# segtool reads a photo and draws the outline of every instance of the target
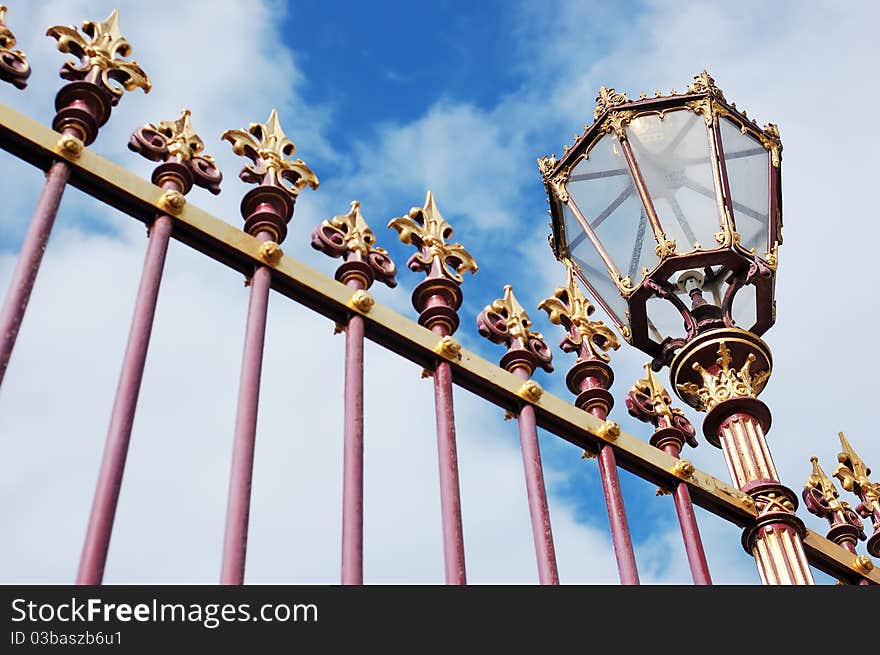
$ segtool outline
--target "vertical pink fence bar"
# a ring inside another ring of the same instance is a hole
[[[345,327],[346,340],[345,355],[343,490],[341,581],[343,585],[363,585],[363,481],[364,477],[363,406],[363,383],[364,323],[360,314],[351,314]],[[345,260],[337,269],[335,278],[352,289],[351,305],[367,310],[374,303],[367,291],[377,279],[392,288],[396,286],[395,266],[384,249],[375,247],[375,235],[362,216],[359,202],[353,200],[350,212],[322,222],[312,233],[312,247],[332,257],[341,257]]]
[[[564,352],[576,352],[579,358],[567,375],[566,382],[570,392],[577,394],[574,405],[605,422],[604,431],[612,437],[619,433],[619,425],[606,419],[615,401],[608,390],[615,379],[609,364],[608,350],[619,348],[620,344],[613,332],[600,321],[594,321],[589,318],[595,309],[577,286],[571,266],[568,266],[567,286],[558,288],[553,297],[544,300],[538,307],[547,311],[551,322],[565,327],[566,333],[559,345]],[[604,444],[599,446],[597,455],[601,482],[607,510],[613,546],[618,567],[620,582],[625,585],[639,585],[639,577],[613,449]]]
[[[119,35],[118,13],[114,10],[104,23],[84,22],[83,31],[89,38],[83,37],[75,28],[60,26],[51,27],[46,34],[57,39],[60,51],[73,53],[81,60],[77,63],[66,62],[60,72],[61,77],[70,82],[60,89],[55,99],[56,114],[51,127],[61,134],[57,147],[63,155],[74,159],[96,138],[100,127],[108,120],[113,106],[117,105],[125,88],[131,90],[139,87],[148,93],[151,83],[135,62],[120,60],[119,55],[128,53],[129,43]],[[0,385],[3,380],[30,298],[70,172],[70,166],[60,159],[50,166],[44,187],[28,230],[0,314]],[[107,73],[111,73],[120,86],[106,83]],[[22,67],[12,62],[11,70],[15,80],[14,71]]]
[[[235,153],[251,159],[253,163],[246,164],[239,175],[244,182],[259,184],[243,197],[240,211],[245,221],[244,230],[262,242],[261,256],[266,265],[257,266],[250,280],[251,288],[246,327],[234,437],[220,580],[224,585],[242,585],[244,578],[262,363],[269,295],[272,277],[271,266],[283,256],[280,246],[287,234],[287,225],[293,214],[295,201],[300,191],[307,186],[317,189],[318,179],[302,161],[291,159],[296,147],[281,129],[276,110],[272,109],[266,124],[251,123],[247,130],[227,130],[221,137],[231,143]]]
[[[650,440],[651,445],[678,459],[685,443],[696,448],[695,430],[680,410],[671,406],[671,398],[660,383],[650,366],[645,364],[646,377],[638,381],[629,391],[626,397],[626,405],[631,415],[644,422],[653,424],[656,429]],[[712,585],[711,578],[690,495],[687,485],[682,482],[675,485],[673,495],[686,553],[695,585]],[[681,459],[676,467],[677,473],[685,478],[693,474],[694,466],[687,460]]]
[[[499,365],[525,381],[519,393],[526,401],[539,399],[542,392],[541,387],[529,378],[538,366],[548,372],[553,370],[551,353],[540,334],[531,330],[531,321],[523,308],[516,299],[511,286],[504,286],[504,296],[484,308],[477,318],[479,333],[493,342],[506,345],[508,349]],[[543,585],[558,585],[559,581],[556,559],[537,433],[534,407],[526,402],[519,411],[518,420],[527,492],[538,566],[539,582]]]
[[[424,206],[412,208],[407,216],[396,218],[389,222],[389,227],[397,230],[401,241],[415,246],[418,250],[407,262],[411,270],[425,273],[427,278],[414,289],[412,296],[413,307],[419,312],[419,323],[440,337],[437,348],[438,361],[433,371],[444,552],[445,578],[448,585],[466,585],[466,574],[452,386],[452,371],[446,359],[454,359],[460,353],[460,344],[451,336],[460,324],[457,312],[464,298],[460,286],[463,281],[461,274],[465,271],[477,272],[477,264],[460,243],[446,243],[453,233],[453,229],[437,210],[432,193],[428,190]]]
[[[158,214],[151,226],[142,275],[135,303],[135,309],[121,371],[78,572],[77,584],[94,585],[102,582],[125,465],[154,318],[167,250],[173,226],[173,220],[170,215]],[[204,146],[190,125],[189,110],[185,110],[177,121],[145,126],[133,133],[128,148],[154,161],[163,161],[153,172],[152,181],[167,191],[163,198],[169,210],[182,207],[185,194],[196,184],[218,194],[222,175],[210,159],[199,155]]]

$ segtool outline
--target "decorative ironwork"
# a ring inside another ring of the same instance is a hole
[[[833,533],[847,532],[851,539],[865,540],[864,526],[858,515],[847,502],[839,499],[839,493],[831,478],[824,471],[820,466],[816,456],[810,458],[813,468],[804,486],[802,494],[807,510],[813,514],[827,520],[833,530],[829,534],[829,538],[835,541]]]
[[[598,119],[605,111],[622,104],[630,102],[625,92],[619,93],[612,88],[601,86],[596,99],[597,104],[594,110],[594,119]]]
[[[686,94],[701,94],[705,93],[724,102],[725,99],[722,90],[716,86],[715,81],[705,69],[694,77],[694,81],[688,86]]]
[[[697,447],[698,443],[695,437],[695,429],[679,408],[673,407],[671,397],[658,379],[649,362],[644,365],[646,375],[635,383],[628,392],[625,401],[629,414],[641,421],[652,424],[657,429],[672,427],[680,431],[690,447]]]
[[[484,308],[477,318],[479,333],[494,343],[506,344],[511,352],[523,351],[534,356],[535,363],[548,372],[552,371],[552,355],[541,334],[532,330],[532,322],[525,310],[516,298],[511,285],[505,285],[503,297],[495,300]]]
[[[0,5],[0,79],[10,83],[19,89],[24,89],[27,85],[27,80],[31,73],[31,69],[24,53],[20,50],[13,50],[16,40],[14,35],[7,25],[5,16],[8,8],[4,5]]]
[[[462,273],[466,271],[476,274],[478,267],[474,259],[460,243],[448,243],[454,232],[452,227],[442,216],[437,209],[432,192],[428,190],[424,207],[413,207],[406,216],[395,218],[389,222],[388,227],[397,231],[401,242],[414,245],[418,250],[408,261],[408,265],[411,270],[424,272],[429,275],[441,275],[459,284],[463,281]]]
[[[755,354],[749,353],[743,366],[739,370],[729,367],[732,361],[731,354],[724,340],[721,340],[718,347],[717,372],[713,373],[707,370],[697,361],[691,367],[701,375],[703,384],[699,385],[690,382],[677,385],[678,390],[695,401],[697,408],[706,412],[719,403],[732,398],[754,398],[760,393],[770,375],[770,371],[759,371],[753,375],[750,371],[751,364],[756,361]]]
[[[87,81],[99,84],[102,89],[108,93],[113,105],[117,103],[124,90],[131,91],[138,87],[149,93],[152,84],[146,74],[135,60],[126,61],[123,57],[128,57],[131,53],[131,44],[120,34],[118,10],[114,9],[104,22],[84,21],[82,25],[82,34],[73,26],[55,26],[48,29],[46,35],[56,39],[59,51],[72,54],[80,60],[79,64],[69,61],[64,64],[60,72],[61,78],[71,81]]]
[[[181,166],[186,169],[191,179],[180,179],[181,185],[185,193],[193,183],[208,190],[215,195],[220,192],[221,173],[212,157],[203,153],[205,145],[202,139],[192,128],[190,109],[183,109],[181,117],[174,121],[164,121],[157,124],[149,123],[135,130],[129,141],[128,148],[152,161],[175,162],[178,166],[159,167],[153,177],[156,184],[161,185],[163,177],[170,176],[187,178],[187,175],[180,170]]]
[[[368,288],[374,279],[378,279],[393,288],[397,285],[395,265],[384,248],[377,247],[375,234],[364,219],[358,201],[352,201],[350,210],[347,214],[335,216],[331,219],[325,220],[313,231],[311,243],[312,247],[332,257],[342,257],[346,260],[340,269],[351,263],[358,262],[369,267],[369,273],[361,270],[361,276],[364,280],[364,286]],[[337,279],[346,276],[347,271],[337,272]]]
[[[553,297],[543,300],[537,308],[546,311],[552,324],[563,326],[568,332],[558,345],[565,352],[578,352],[578,362],[593,357],[606,362],[610,361],[609,351],[619,349],[620,343],[613,331],[601,321],[590,320],[590,316],[595,312],[595,307],[582,292],[574,277],[573,264],[566,260],[567,274],[567,285],[556,289]]]
[[[871,471],[853,449],[846,438],[843,432],[838,432],[842,450],[838,455],[838,464],[833,475],[840,481],[843,488],[857,495],[862,502],[854,508],[861,517],[871,519],[874,527],[873,534],[869,539],[867,545],[868,552],[874,556],[880,557],[880,483],[872,483],[868,477]]]
[[[240,174],[241,179],[248,183],[276,186],[286,191],[294,198],[307,186],[317,190],[319,183],[318,179],[311,169],[300,159],[291,159],[296,149],[295,145],[282,130],[278,117],[277,110],[273,108],[266,123],[251,123],[247,130],[226,130],[220,138],[231,143],[235,154],[249,159],[254,163],[246,163]]]

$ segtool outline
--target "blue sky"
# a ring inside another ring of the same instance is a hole
[[[536,373],[540,384],[565,398],[564,376],[574,359],[555,348],[561,333],[535,308],[564,278],[547,245],[546,198],[534,160],[562,149],[590,118],[600,84],[637,94],[684,87],[706,67],[729,98],[763,122],[778,122],[784,143],[785,239],[778,283],[779,322],[767,336],[778,367],[764,396],[776,416],[768,440],[784,482],[798,491],[809,471],[809,454],[818,454],[827,470],[833,469],[837,431],[843,429],[869,465],[880,458],[864,396],[863,349],[877,323],[860,330],[820,318],[852,310],[854,287],[814,271],[815,252],[848,253],[846,276],[861,278],[873,256],[868,243],[845,237],[868,228],[868,158],[845,147],[827,127],[827,110],[858,89],[868,103],[878,91],[863,86],[878,52],[866,32],[878,13],[868,2],[840,8],[823,3],[742,3],[726,8],[713,3],[457,2],[368,4],[308,1],[285,4],[266,2],[119,3],[122,30],[154,85],[151,94],[127,93],[92,148],[147,177],[152,165],[126,150],[127,136],[137,125],[176,117],[185,105],[224,173],[223,191],[217,199],[195,190],[190,201],[239,226],[238,201],[248,188],[236,178],[241,163],[218,138],[223,130],[265,121],[272,107],[322,185],[301,195],[284,249],[330,275],[337,264],[308,247],[310,231],[321,219],[346,212],[354,199],[398,265],[398,290],[375,289],[376,298],[413,317],[408,295],[420,277],[404,267],[411,251],[383,226],[422,202],[428,189],[481,270],[465,280],[460,337],[467,347],[496,362],[504,350],[477,336],[474,316],[510,283],[554,351],[555,374]],[[0,580],[65,582],[73,579],[144,249],[143,228],[70,190],[64,203],[0,399],[0,432],[8,438],[0,498],[12,519]],[[218,567],[246,292],[237,276],[172,245],[108,567],[109,581],[214,581]],[[324,322],[274,298],[260,417],[248,581],[332,582],[337,578],[341,435],[341,341]],[[430,386],[413,370],[376,349],[367,352],[367,581],[441,582],[442,573]],[[535,581],[515,423],[501,421],[501,412],[457,392],[466,546],[471,580],[489,582]],[[615,582],[596,464],[555,437],[541,434],[562,582]],[[103,19],[116,4],[100,0],[29,2],[9,0],[8,22],[35,68],[27,91],[0,88],[0,100],[48,124],[63,56],[44,35],[47,26]],[[620,472],[643,581],[678,584],[689,579],[670,497],[657,498],[653,486]],[[9,207],[0,227],[0,282],[7,283],[40,186],[39,173],[3,154]],[[739,530],[700,512],[712,574],[721,583],[758,582],[755,566],[739,545]],[[648,437],[648,428],[626,416],[623,397],[646,357],[625,346],[614,355],[616,418],[628,431]],[[807,415],[807,361],[820,347],[834,353],[822,363],[822,377],[845,382],[818,386],[828,409]],[[703,442],[690,456],[700,468],[727,480],[721,452]],[[169,534],[186,545],[183,556],[168,558]],[[824,533],[824,524],[800,509],[810,528]],[[823,231],[832,216],[847,229]],[[867,151],[876,146],[877,134],[867,131]],[[54,470],[58,490],[43,481]]]

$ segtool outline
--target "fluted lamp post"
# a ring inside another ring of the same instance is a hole
[[[683,401],[706,414],[702,430],[710,444],[722,448],[733,483],[753,500],[758,517],[744,530],[743,545],[755,558],[765,584],[814,584],[803,547],[804,525],[796,515],[797,495],[780,483],[764,436],[770,426],[770,410],[757,397],[767,382],[772,364],[770,349],[760,336],[775,323],[774,285],[782,223],[780,174],[782,146],[774,124],[761,127],[726,98],[705,70],[682,92],[630,100],[625,94],[601,87],[593,119],[560,158],[546,157],[537,160],[549,198],[552,232],[550,243],[556,257],[572,267],[577,277],[603,308],[627,342],[651,356],[653,371],[669,367],[671,386]]]

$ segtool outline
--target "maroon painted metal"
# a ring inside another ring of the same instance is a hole
[[[251,288],[246,327],[234,437],[220,583],[226,585],[242,585],[244,577],[255,444],[262,362],[271,278],[271,270],[265,266],[259,266],[251,278]],[[255,236],[263,242],[270,241],[272,236],[268,231],[261,231]]]
[[[351,314],[345,328],[346,337],[345,356],[343,487],[341,581],[343,585],[363,585],[363,481],[364,477],[363,402],[364,376],[363,356],[364,348],[364,323],[360,314]],[[341,257],[345,260],[337,269],[335,278],[355,292],[364,291],[377,279],[393,288],[397,284],[395,279],[396,267],[384,249],[374,247],[375,236],[360,214],[360,202],[354,201],[348,214],[324,221],[313,231],[311,246],[332,257]]]
[[[534,406],[527,404],[522,407],[518,416],[518,424],[529,508],[536,552],[540,585],[558,585],[559,581],[554,542],[552,532],[537,431]],[[523,380],[529,379],[531,372],[522,366],[518,366],[511,371]]]
[[[355,315],[350,318],[345,329],[346,339],[345,354],[343,488],[341,584],[346,585],[363,585],[363,523],[364,463],[363,378],[364,326],[362,317]],[[359,285],[348,285],[355,288]]]
[[[163,269],[172,227],[172,218],[160,215],[151,228],[143,272],[135,304],[135,310],[121,372],[94,498],[76,580],[76,584],[87,585],[101,584],[114,520],[148,347]]]
[[[673,494],[675,506],[681,530],[686,553],[695,585],[711,585],[712,583],[707,561],[689,491],[687,485],[683,483],[678,483],[675,488]],[[678,458],[680,450],[670,443],[662,449],[672,456]]]
[[[251,491],[262,364],[269,296],[272,280],[272,269],[265,264],[256,266],[249,283],[251,288],[246,326],[234,437],[220,580],[223,585],[241,585],[244,581]],[[300,160],[290,160],[296,148],[281,129],[276,110],[272,109],[266,124],[252,123],[247,130],[229,130],[223,133],[222,139],[230,142],[235,153],[245,156],[253,162],[244,164],[239,176],[244,182],[257,184],[241,200],[241,214],[244,219],[244,230],[262,242],[261,258],[270,265],[283,255],[279,245],[287,235],[287,226],[292,217],[299,191],[307,186],[318,188],[317,176]]]
[[[0,315],[0,385],[2,383],[30,297],[66,184],[69,176],[70,168],[65,162],[59,161],[52,164],[48,171],[45,184],[23,243],[19,256]]]
[[[525,381],[524,390],[535,384],[529,379],[538,366],[548,372],[552,372],[552,354],[540,334],[531,330],[531,321],[513,294],[511,285],[506,285],[504,297],[483,308],[477,319],[479,333],[493,342],[506,345],[508,349],[500,362],[500,366]],[[537,432],[537,428],[534,407],[526,402],[519,410],[518,421],[526,484],[540,583],[544,585],[559,585],[559,580]]]
[[[646,365],[646,377],[629,390],[626,397],[626,405],[631,415],[640,420],[654,425],[655,431],[650,440],[651,445],[678,459],[685,443],[696,447],[695,431],[690,422],[680,410],[671,406],[671,398],[656,378],[649,365]],[[675,485],[672,492],[687,557],[695,585],[712,585],[711,578],[688,487],[683,481]],[[692,466],[688,463],[683,462],[686,471],[692,472]]]
[[[45,184],[23,244],[7,295],[0,311],[0,381],[1,385],[22,322],[70,172],[69,164],[59,159],[49,167]],[[107,85],[97,62],[93,62],[88,52],[74,47],[82,65],[78,66],[69,61],[61,68],[60,77],[70,81],[57,92],[55,99],[56,114],[51,127],[63,136],[58,144],[63,144],[68,154],[77,155],[81,149],[94,141],[100,128],[109,118],[112,107],[118,104],[122,94],[122,87]],[[4,70],[0,77],[7,79],[7,74],[12,75],[12,83],[19,87],[27,77],[20,63],[6,57],[11,53],[5,52],[0,70]],[[143,72],[132,63],[126,70],[116,71],[113,76],[118,83],[126,83],[134,71]],[[62,33],[70,28],[50,28],[47,34],[61,40],[68,48],[72,42],[68,39],[62,39]],[[116,40],[117,52],[128,45],[124,40]],[[149,91],[149,83],[145,78],[137,85]]]
[[[22,51],[13,49],[16,43],[14,35],[7,25],[5,19],[6,6],[0,5],[0,80],[10,83],[19,89],[24,89],[27,85],[27,80],[31,73],[31,68],[26,59],[25,55]]]
[[[538,307],[547,311],[551,321],[564,327],[566,332],[559,345],[564,352],[577,353],[577,361],[567,374],[566,383],[570,391],[577,395],[574,405],[605,422],[615,401],[608,390],[614,381],[613,371],[607,362],[610,358],[606,351],[618,348],[620,344],[613,332],[600,321],[594,321],[589,318],[595,310],[577,286],[574,269],[568,266],[568,286],[558,288],[553,297],[542,302]],[[599,445],[596,454],[620,581],[625,585],[639,585],[638,572],[613,449],[605,443]]]
[[[419,313],[418,322],[441,338],[441,345],[445,346],[442,357],[454,357],[461,348],[451,336],[459,326],[458,310],[464,300],[461,288],[463,271],[469,270],[474,274],[477,270],[476,262],[460,243],[447,243],[454,231],[440,214],[429,189],[423,207],[413,207],[407,216],[395,218],[387,226],[398,231],[402,242],[414,245],[417,250],[406,263],[411,270],[425,273],[426,277],[412,292],[412,305]],[[444,359],[438,357],[433,371],[443,540],[445,579],[447,585],[466,585],[466,573],[454,413],[451,368]]]
[[[77,584],[94,585],[102,582],[138,399],[173,221],[170,216],[159,214],[149,229],[149,238],[141,280],[136,299],[133,319],[121,371],[77,577]],[[144,126],[134,133],[129,143],[130,149],[154,161],[164,161],[154,171],[153,182],[165,190],[183,195],[191,189],[194,183],[218,194],[222,175],[210,159],[193,155],[201,150],[201,142],[189,126],[189,112],[185,110],[179,122]]]

